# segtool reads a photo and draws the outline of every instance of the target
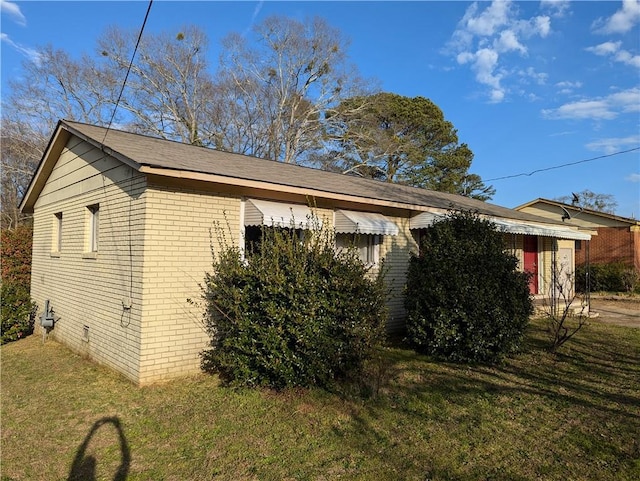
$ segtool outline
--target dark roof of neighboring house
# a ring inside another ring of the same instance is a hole
[[[616,215],[591,209],[585,208],[571,204],[567,204],[559,201],[542,198],[538,198],[536,199],[516,207],[517,210],[532,206],[538,203],[546,204],[564,208],[570,211],[587,213],[588,214],[605,218],[633,225],[640,225],[640,220]]]
[[[170,172],[209,174],[225,178],[261,182],[284,187],[292,187],[324,193],[329,197],[339,194],[370,201],[384,201],[404,205],[409,209],[417,207],[476,211],[481,214],[497,217],[548,224],[563,224],[545,218],[458,195],[367,179],[243,155],[226,152],[138,134],[65,120],[60,120],[46,153],[51,149],[58,133],[62,130],[69,132],[102,149],[107,153],[143,172],[151,168],[155,174],[164,171],[170,176]],[[33,186],[42,169],[42,163],[48,158],[45,154],[21,205],[33,205],[41,187]]]

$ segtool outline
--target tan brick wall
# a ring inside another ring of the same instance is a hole
[[[239,239],[240,197],[231,196],[180,188],[171,189],[152,184],[146,192],[146,207],[144,247],[143,298],[143,333],[140,354],[140,383],[144,384],[182,375],[198,372],[200,368],[200,354],[207,345],[208,337],[203,327],[202,318],[203,309],[189,303],[188,299],[200,302],[201,291],[199,285],[203,283],[206,272],[210,272],[212,261],[211,240],[217,246],[214,226],[217,221],[229,239],[237,243]]]
[[[145,179],[131,169],[76,138],[72,137],[60,157],[35,206],[31,294],[41,313],[46,299],[51,301],[57,322],[49,335],[77,352],[88,355],[97,361],[121,372],[134,381],[138,379],[141,305],[141,290],[143,222]],[[87,254],[89,206],[99,203],[99,247],[97,253]],[[53,254],[55,214],[62,212],[62,249]],[[123,301],[131,298],[132,310],[123,310]],[[84,326],[89,328],[88,341],[84,340]]]

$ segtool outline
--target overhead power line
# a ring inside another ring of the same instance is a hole
[[[103,145],[105,140],[116,114],[117,109],[122,97],[125,86],[130,72],[132,68],[135,56],[137,52],[148,17],[152,6],[153,0],[150,0],[148,6],[136,43],[130,62],[121,87],[120,92],[115,105],[110,119],[106,129],[104,137],[102,143]]]
[[[537,169],[527,173],[521,173],[489,179],[485,179],[484,182],[488,182],[507,179],[525,176],[531,176],[537,173],[548,171],[565,167],[589,162],[622,154],[640,150],[640,147],[636,147],[631,149],[616,152],[591,158],[544,168],[540,169]]]

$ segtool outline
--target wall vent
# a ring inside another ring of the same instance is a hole
[[[85,326],[87,325],[83,326],[83,335],[82,340],[86,342],[89,342],[89,326]]]

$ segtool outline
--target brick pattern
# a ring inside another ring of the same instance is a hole
[[[597,235],[592,237],[589,246],[589,256],[591,264],[618,262],[622,262],[630,266],[634,266],[640,272],[640,232],[636,231],[630,231],[629,227],[601,227],[597,228]],[[580,249],[576,251],[576,265],[582,265],[586,263],[586,241],[581,241]]]
[[[63,151],[34,209],[34,230],[31,293],[41,315],[46,300],[50,300],[57,320],[50,336],[67,345],[75,351],[89,356],[101,363],[121,372],[131,380],[137,381],[139,374],[139,353],[142,297],[141,278],[145,179],[121,163],[107,157],[99,150],[73,137]],[[99,250],[95,255],[88,254],[88,205],[100,204]],[[62,246],[60,252],[55,252],[54,236],[55,214],[62,212]],[[123,310],[123,300],[131,299],[131,310]],[[88,327],[88,340],[84,339],[84,326]]]
[[[224,233],[227,242],[239,243],[241,238],[241,195],[215,191],[212,186],[186,184],[169,186],[153,182],[74,136],[62,153],[35,206],[32,279],[32,295],[42,312],[45,300],[50,300],[58,320],[51,335],[72,348],[120,372],[138,384],[147,384],[197,372],[200,368],[200,354],[209,341],[202,319],[201,284],[211,267],[212,253],[220,249],[218,233]],[[384,259],[385,278],[389,288],[389,330],[402,330],[405,321],[404,290],[410,253],[418,250],[417,242],[409,228],[409,218],[390,216],[400,230],[397,236],[383,236],[380,255]],[[97,253],[89,253],[89,206],[97,204],[99,208],[99,248]],[[551,239],[541,238],[539,260],[543,279],[551,279]],[[523,263],[523,236],[508,236],[507,244]],[[317,211],[327,229],[333,226],[333,208],[321,208]],[[62,212],[62,248],[56,253],[56,216]],[[558,246],[573,246],[573,241],[558,241]],[[549,286],[542,282],[541,293]],[[83,336],[88,326],[88,339]]]
[[[231,196],[185,189],[173,189],[152,185],[147,189],[144,246],[142,335],[140,350],[140,383],[145,384],[200,371],[200,352],[207,346],[209,339],[203,325],[200,287],[212,263],[212,250],[219,249],[217,225],[225,234],[227,241],[237,243],[240,237],[240,197]]]

